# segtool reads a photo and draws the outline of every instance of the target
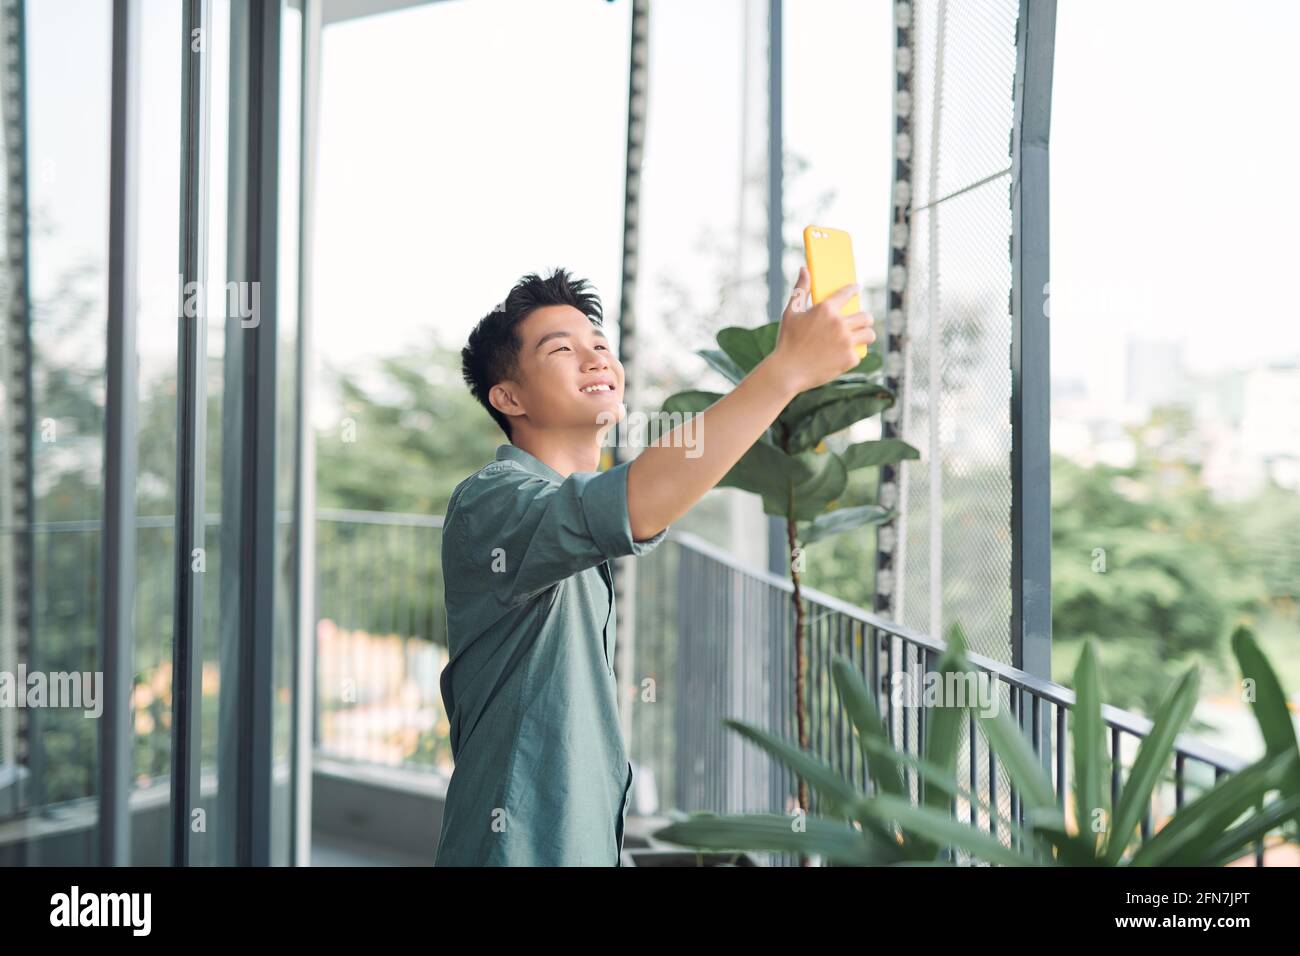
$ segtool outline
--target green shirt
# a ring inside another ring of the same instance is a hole
[[[454,488],[443,525],[442,555],[450,656],[439,682],[449,721],[454,770],[448,787],[435,865],[619,866],[632,774],[620,729],[614,668],[615,618],[610,558],[647,553],[664,539],[667,528],[646,541],[633,541],[627,507],[628,461],[601,472],[575,473],[567,477],[513,444],[502,444],[491,462]]]

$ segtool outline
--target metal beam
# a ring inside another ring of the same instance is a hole
[[[640,195],[648,109],[649,79],[650,0],[633,0],[630,21],[625,162],[624,212],[619,315],[619,353],[625,368],[625,402],[628,408],[636,408],[639,393],[640,371],[638,356],[636,297],[639,277]],[[619,638],[617,672],[620,691],[636,673],[636,563],[634,558],[626,557],[612,562],[616,614],[615,628]],[[620,692],[620,725],[625,739],[631,739],[634,695]],[[613,465],[631,458],[617,439],[611,447]],[[616,437],[626,433],[617,424],[610,433]]]
[[[0,77],[5,126],[7,234],[5,238],[10,284],[6,335],[0,358],[5,394],[6,461],[2,462],[6,484],[0,495],[0,520],[13,530],[5,544],[10,548],[12,573],[0,582],[0,610],[6,634],[0,636],[0,663],[25,662],[30,671],[41,670],[34,596],[36,499],[34,479],[35,421],[32,369],[34,355],[31,326],[29,204],[29,165],[30,155],[27,93],[25,4],[20,0],[6,0],[0,10],[5,59]],[[13,768],[13,814],[45,804],[46,764],[42,730],[44,718],[41,708],[0,709],[0,754]],[[25,841],[18,850],[22,864],[39,863],[39,846]]]
[[[177,456],[174,613],[173,622],[173,703],[171,790],[171,859],[174,866],[189,866],[191,861],[191,816],[199,806],[203,608],[203,573],[194,566],[204,547],[204,492],[206,433],[207,274],[206,270],[208,121],[210,76],[210,12],[207,0],[187,0],[183,9],[181,41],[183,53],[181,105],[180,288],[178,307]]]
[[[324,25],[383,14],[444,1],[445,0],[324,0],[322,14],[322,25]]]
[[[1049,140],[1056,0],[1021,0],[1017,26],[1011,197],[1012,221],[1012,277],[1011,416],[1013,435],[1011,462],[1012,496],[1012,664],[1018,668],[1046,680],[1051,674],[1051,496],[1050,473],[1050,357],[1047,300],[1049,276]]]
[[[885,295],[885,321],[877,324],[877,348],[883,356],[884,382],[895,395],[895,403],[882,414],[881,438],[903,438],[905,427],[906,390],[904,352],[907,347],[907,276],[910,269],[911,231],[915,209],[912,204],[914,167],[912,151],[900,149],[899,144],[913,142],[913,89],[916,15],[909,5],[895,5],[893,25],[894,90],[890,144],[893,151],[889,232],[889,257]],[[877,547],[874,565],[873,610],[885,617],[900,620],[903,612],[903,547],[906,535],[905,485],[900,464],[881,464],[877,474],[877,500],[898,508],[900,516],[876,528]]]
[[[220,803],[218,862],[227,865],[271,865],[271,842],[275,555],[277,309],[278,149],[282,4],[236,0],[231,9],[231,99],[229,243],[230,279],[256,295],[257,313],[247,320],[231,317],[226,323],[223,406],[221,692],[218,749],[222,793],[232,795]]]
[[[768,219],[767,240],[768,262],[767,276],[768,322],[780,321],[787,297],[787,281],[783,273],[783,106],[782,0],[768,0]],[[773,574],[787,575],[791,572],[786,520],[778,516],[768,516],[768,568]]]
[[[322,30],[322,0],[304,0],[302,21],[301,116],[299,163],[300,195],[298,285],[299,305],[296,365],[294,534],[296,585],[294,589],[294,658],[295,662],[293,784],[291,861],[298,866],[309,866],[312,828],[311,801],[314,748],[316,613],[316,486],[315,443],[309,413],[312,392],[313,306],[312,302],[317,155],[320,106],[320,62]]]
[[[101,545],[101,611],[100,658],[106,691],[98,731],[99,761],[99,864],[106,866],[130,866],[130,825],[128,798],[131,787],[134,733],[132,710],[136,535],[137,415],[137,344],[138,207],[141,23],[140,0],[115,0],[112,15],[112,35],[106,403],[104,449],[104,521]]]

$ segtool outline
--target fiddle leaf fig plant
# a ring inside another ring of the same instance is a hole
[[[803,675],[807,672],[804,648],[805,614],[800,582],[804,546],[865,526],[879,525],[893,519],[897,513],[877,504],[842,505],[852,472],[920,457],[918,449],[897,438],[831,445],[829,439],[858,422],[879,414],[894,404],[896,396],[880,379],[881,357],[870,350],[857,366],[823,385],[803,391],[788,403],[768,430],[721,480],[719,486],[737,488],[761,497],[765,513],[786,519],[795,618],[795,700],[800,746],[807,746]],[[775,350],[781,323],[775,322],[753,328],[727,327],[716,333],[718,348],[697,350],[697,354],[733,385],[738,384]],[[664,413],[699,414],[723,397],[720,393],[690,389],[670,396],[663,405]],[[799,805],[807,811],[807,785],[800,779]]]

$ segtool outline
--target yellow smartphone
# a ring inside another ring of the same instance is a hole
[[[807,265],[810,275],[810,291],[813,304],[818,304],[838,289],[857,281],[850,235],[846,231],[809,224],[803,231],[803,236]],[[861,311],[860,295],[854,295],[840,311],[843,316]],[[855,347],[860,358],[865,358],[868,346],[863,342]]]

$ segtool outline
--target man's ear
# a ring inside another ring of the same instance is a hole
[[[516,416],[524,414],[526,410],[522,404],[513,383],[503,382],[495,385],[489,390],[488,399],[492,406],[506,416]]]

